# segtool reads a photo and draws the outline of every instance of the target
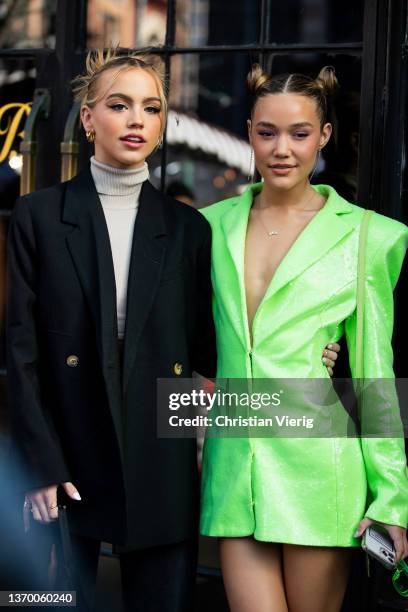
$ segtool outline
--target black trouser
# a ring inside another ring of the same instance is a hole
[[[127,612],[191,612],[194,608],[194,595],[196,564],[196,541],[186,541],[184,542],[123,553],[119,553],[124,607]],[[95,596],[95,589],[100,546],[100,542],[83,537],[71,536],[73,554],[74,578],[77,594],[77,610],[84,612],[92,612]],[[56,587],[58,590],[58,577]]]

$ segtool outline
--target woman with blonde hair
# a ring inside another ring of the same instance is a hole
[[[24,468],[26,505],[36,523],[47,525],[58,518],[57,487],[64,489],[73,547],[79,609],[92,610],[100,541],[112,542],[119,553],[126,610],[182,612],[192,610],[195,579],[198,494],[195,440],[158,439],[156,428],[156,378],[189,377],[194,369],[210,377],[216,370],[210,282],[210,229],[202,215],[156,190],[150,183],[146,158],[161,145],[166,119],[166,100],[160,64],[155,56],[96,51],[88,55],[85,73],[74,81],[75,98],[81,102],[81,119],[88,140],[96,146],[89,165],[70,181],[20,198],[11,217],[9,252],[8,359],[10,410],[15,452]]]
[[[347,336],[352,376],[360,376],[356,367],[356,288],[360,230],[365,210],[344,200],[328,185],[311,186],[309,179],[320,152],[331,136],[330,98],[338,83],[333,69],[325,66],[316,79],[298,74],[271,77],[256,65],[247,77],[253,103],[248,129],[256,166],[264,181],[250,185],[243,195],[213,205],[201,211],[213,227],[212,274],[218,358],[217,378],[224,379],[324,379],[328,374],[314,356],[320,354],[320,346]],[[360,536],[371,523],[381,523],[394,541],[397,561],[407,555],[408,487],[404,441],[400,433],[394,437],[337,437],[335,430],[332,436],[311,437],[211,437],[206,440],[203,459],[201,533],[219,538],[223,575],[231,612],[339,612],[346,587],[351,548],[360,545]],[[391,338],[393,322],[393,293],[408,243],[408,228],[401,223],[374,213],[369,221],[366,258],[363,351],[363,374],[366,379],[393,379]],[[385,421],[399,418],[398,405],[386,405]],[[293,406],[288,398],[281,411],[290,416]],[[342,407],[334,405],[331,409],[344,420]]]

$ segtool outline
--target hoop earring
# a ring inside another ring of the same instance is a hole
[[[95,131],[93,130],[88,130],[90,131],[86,131],[86,138],[89,143],[93,143],[95,140]]]
[[[254,181],[255,168],[254,167],[254,154],[252,146],[251,145],[250,154],[250,158],[249,163],[248,174],[247,176],[248,182],[253,183]]]
[[[321,148],[319,147],[316,158],[314,167],[309,177],[309,181],[310,183],[314,175],[320,160]]]

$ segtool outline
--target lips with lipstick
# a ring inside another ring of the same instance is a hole
[[[282,175],[288,174],[292,169],[296,168],[296,165],[287,164],[281,163],[277,163],[275,164],[269,166],[269,167],[275,174]]]
[[[125,145],[133,149],[135,149],[139,148],[145,144],[146,140],[141,135],[134,133],[130,133],[119,139],[125,144]]]

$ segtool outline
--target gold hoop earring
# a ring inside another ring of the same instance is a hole
[[[93,143],[95,140],[95,131],[93,130],[88,130],[90,131],[86,131],[86,138],[89,143]]]

